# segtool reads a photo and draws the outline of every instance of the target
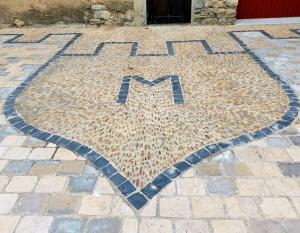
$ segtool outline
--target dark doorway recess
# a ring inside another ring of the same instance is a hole
[[[191,0],[147,0],[147,20],[148,24],[160,24],[181,23],[190,23],[191,19]]]

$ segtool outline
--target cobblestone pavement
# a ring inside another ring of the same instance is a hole
[[[61,68],[61,63],[51,63],[51,70],[43,70],[44,64],[56,58],[56,54],[66,46],[78,31],[84,34],[65,51],[66,62],[74,56],[89,56],[102,41],[132,41],[142,34],[139,51],[131,52],[132,56],[151,53],[156,55],[166,50],[165,40],[202,40],[201,55],[193,57],[193,64],[204,57],[204,53],[213,55],[209,58],[215,64],[207,69],[211,79],[215,82],[214,70],[218,71],[222,78],[234,78],[234,72],[246,83],[251,83],[247,90],[253,91],[257,88],[256,94],[261,103],[257,100],[252,108],[262,109],[260,114],[254,115],[252,119],[258,122],[252,130],[262,129],[254,133],[238,131],[238,135],[232,134],[232,138],[243,133],[249,140],[263,138],[246,144],[243,136],[237,144],[230,140],[230,145],[223,148],[224,144],[217,144],[220,153],[200,160],[199,156],[188,158],[186,165],[195,164],[182,173],[158,193],[154,193],[141,210],[137,211],[133,203],[129,204],[111,182],[118,181],[106,178],[111,173],[116,174],[112,168],[101,170],[95,164],[63,147],[75,150],[70,145],[61,143],[61,148],[47,140],[40,140],[24,134],[10,125],[2,112],[0,119],[0,233],[139,233],[300,233],[300,121],[294,119],[293,115],[297,110],[296,98],[287,86],[291,87],[299,97],[300,91],[300,44],[299,33],[300,25],[284,25],[280,26],[187,27],[119,28],[72,28],[0,29],[0,97],[2,105],[18,85],[29,77],[39,76],[40,83],[33,83],[17,102],[19,113],[35,126],[42,129],[52,118],[50,112],[62,107],[59,102],[50,102],[51,97],[65,100],[63,95],[56,94],[47,83],[47,77],[63,88],[73,88],[69,84],[55,80],[60,75],[67,80],[72,80],[67,73],[78,73],[77,65],[82,70],[81,79],[86,78],[86,82],[96,81],[84,75],[91,67],[99,65],[97,61],[93,59],[86,63],[83,59],[74,64],[67,64],[65,73],[55,72]],[[283,120],[269,128],[262,128],[279,119],[289,105],[293,109]],[[69,93],[79,102],[96,94],[93,89],[90,96],[84,92],[85,87],[79,90],[84,99],[76,99],[78,93]],[[167,94],[168,101],[180,99],[178,90]],[[152,85],[157,75],[154,71],[150,77],[139,81]],[[188,103],[187,84],[181,82],[184,101]],[[156,86],[158,95],[164,88],[169,90],[168,84],[162,83]],[[57,123],[63,131],[64,125],[68,125],[68,119],[61,118]],[[285,82],[282,86],[285,93],[275,83],[277,75]],[[29,91],[36,86],[41,86],[41,94]],[[77,154],[84,154],[85,148],[78,150],[79,144],[71,144],[76,146]],[[224,115],[220,114],[211,118],[225,121]],[[43,129],[55,132],[56,128],[48,125]],[[238,41],[226,32],[233,32],[238,36]],[[49,139],[50,135],[40,134],[40,139]],[[169,44],[166,57],[173,55]],[[205,149],[214,154],[215,147],[209,147]],[[14,122],[16,128],[28,127]],[[231,90],[227,90],[229,98],[233,98]],[[174,45],[175,56],[180,49]],[[20,43],[20,41],[36,41],[33,43]],[[192,48],[186,45],[182,51]],[[144,61],[152,62],[152,56]],[[6,116],[10,114],[10,109],[6,109]],[[22,37],[13,34],[25,33]],[[253,78],[254,82],[249,82],[249,76]],[[134,83],[134,90],[140,91]],[[104,143],[110,143],[105,136]],[[154,97],[150,101],[160,101]],[[239,129],[239,116],[236,129]],[[127,63],[126,69],[132,70]],[[127,48],[119,52],[128,52]],[[232,70],[232,64],[238,69]],[[291,126],[281,129],[293,122]],[[156,62],[152,66],[160,66]],[[227,134],[224,138],[231,139]],[[287,93],[290,98],[287,103]],[[93,114],[93,109],[87,114]],[[132,98],[129,93],[128,101]],[[269,136],[269,129],[273,134]],[[156,183],[158,188],[161,183]],[[270,74],[274,76],[272,81]]]

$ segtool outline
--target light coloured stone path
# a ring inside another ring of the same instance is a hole
[[[0,120],[0,233],[7,233],[160,233],[299,233],[300,225],[300,121],[295,122],[293,126],[260,141],[239,147],[213,157],[196,165],[179,177],[153,198],[147,206],[137,215],[111,186],[107,179],[103,176],[85,160],[69,151],[24,135],[12,128],[2,114]],[[1,43],[11,36],[0,36],[0,97],[2,103],[11,91],[23,80],[51,57],[69,40],[65,37],[52,37],[42,43],[26,45],[7,45]],[[257,32],[248,32],[241,35],[246,44],[275,71],[281,75],[299,95],[300,79],[300,39],[269,40]],[[205,30],[217,43],[218,33],[231,30],[263,29],[274,35],[281,36],[296,36],[289,32],[288,28],[300,28],[300,25],[279,26],[235,27],[230,28],[214,27],[200,27],[196,30]],[[54,31],[107,30],[111,29],[51,29],[40,30],[22,29],[27,38],[37,39],[46,34]],[[3,29],[0,33],[21,33],[19,29]]]

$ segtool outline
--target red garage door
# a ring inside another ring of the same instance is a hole
[[[260,18],[291,17],[295,17],[300,16],[300,0],[239,0],[237,16],[238,19]]]

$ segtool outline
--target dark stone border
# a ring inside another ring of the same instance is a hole
[[[126,103],[127,98],[131,79],[133,79],[149,87],[154,86],[166,80],[166,79],[170,79],[172,84],[172,89],[174,101],[175,104],[183,104],[184,100],[179,76],[177,75],[165,75],[167,76],[162,76],[152,81],[147,80],[140,76],[125,76],[123,77],[121,85],[118,96],[117,103],[124,104]]]
[[[20,42],[16,40],[24,35],[22,34],[1,34],[5,36],[11,36],[15,35],[15,37],[4,42],[6,44],[33,44],[40,43],[53,35],[73,35],[70,41],[50,59],[16,88],[10,95],[5,102],[3,111],[9,122],[16,128],[26,134],[41,140],[52,143],[70,150],[78,155],[82,156],[88,160],[109,179],[135,209],[140,209],[175,178],[195,164],[208,157],[222,152],[239,145],[248,143],[252,141],[266,137],[271,134],[286,127],[292,123],[298,115],[298,109],[300,106],[299,99],[289,85],[270,69],[268,65],[261,60],[236,34],[239,32],[259,32],[271,39],[300,39],[300,37],[276,38],[262,30],[247,30],[243,31],[232,31],[228,33],[243,49],[243,51],[223,52],[214,52],[207,42],[208,41],[202,40],[172,41],[167,41],[167,54],[138,54],[138,42],[101,42],[93,53],[75,54],[63,53],[82,35],[79,33],[67,33],[49,34],[39,40],[30,42]],[[275,80],[287,95],[289,99],[289,107],[285,114],[277,121],[266,127],[251,133],[242,135],[225,141],[209,145],[189,155],[182,161],[177,162],[174,166],[164,171],[141,189],[141,191],[137,191],[136,187],[117,170],[106,158],[90,148],[78,142],[67,139],[57,135],[42,131],[24,121],[17,113],[14,105],[17,97],[30,83],[34,79],[42,72],[53,62],[57,60],[60,56],[97,56],[106,44],[132,44],[130,56],[134,57],[139,56],[174,56],[173,43],[200,43],[209,55],[218,55],[247,54],[253,58],[261,68],[267,72],[273,80]],[[292,32],[300,35],[299,29],[292,30]]]

